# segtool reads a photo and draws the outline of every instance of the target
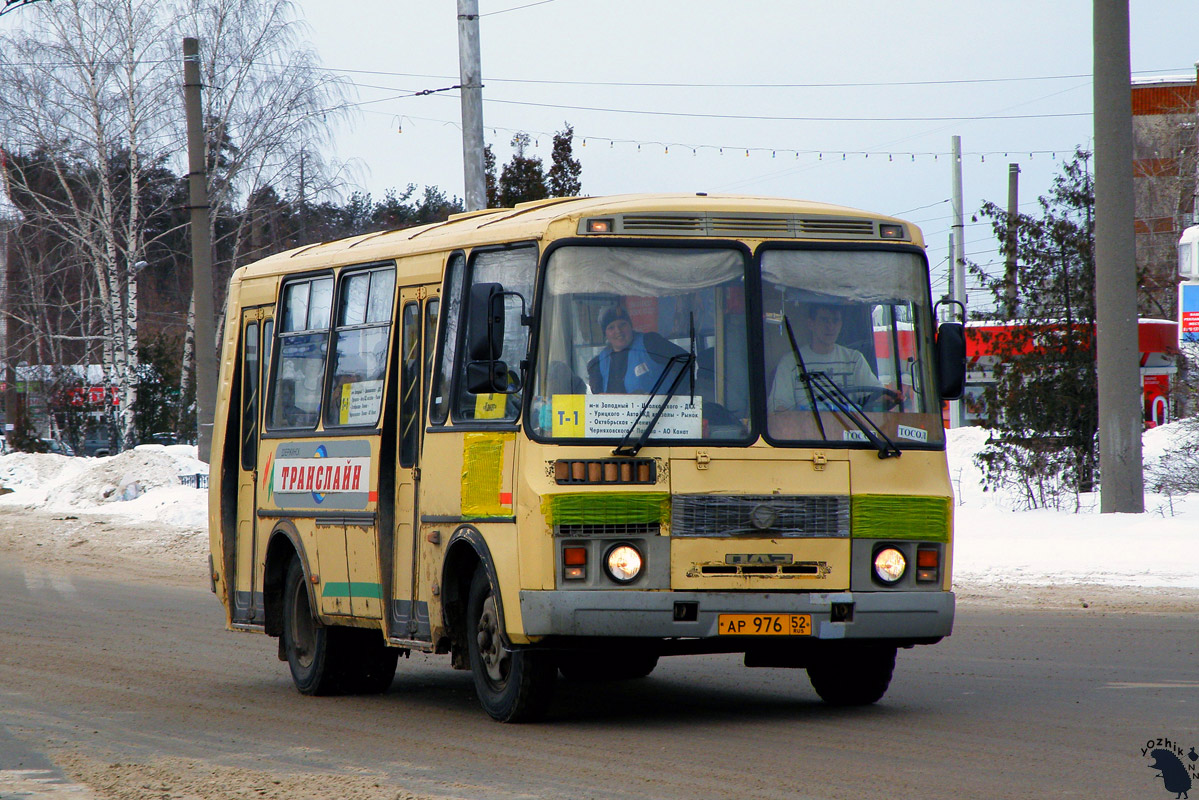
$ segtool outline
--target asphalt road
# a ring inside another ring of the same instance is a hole
[[[744,668],[736,656],[666,658],[649,679],[624,684],[582,685],[562,682],[548,722],[521,726],[494,724],[476,705],[469,674],[451,670],[445,656],[404,659],[390,692],[375,698],[309,698],[298,695],[267,637],[223,631],[218,603],[208,591],[56,574],[10,562],[0,565],[0,798],[25,797],[17,779],[43,779],[33,796],[121,798],[270,797],[639,798],[1135,798],[1172,797],[1141,751],[1148,740],[1167,737],[1187,748],[1199,745],[1199,618],[1191,614],[1024,610],[960,604],[955,634],[939,645],[901,652],[890,692],[877,707],[837,711],[821,704],[801,671]]]

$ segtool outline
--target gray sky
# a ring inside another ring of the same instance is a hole
[[[839,3],[689,0],[550,0],[480,0],[485,133],[501,164],[510,156],[509,142],[516,131],[528,131],[538,143],[534,151],[548,163],[552,133],[571,122],[587,195],[640,191],[699,191],[771,195],[825,201],[905,216],[924,229],[933,266],[945,261],[951,212],[951,135],[963,140],[967,256],[985,262],[995,257],[988,225],[970,225],[969,216],[986,199],[1006,204],[1009,162],[1021,164],[1021,204],[1030,211],[1075,145],[1089,146],[1092,135],[1092,3],[1085,0],[960,2],[843,0]],[[300,8],[326,67],[344,71],[364,103],[337,137],[335,157],[352,162],[363,185],[378,196],[387,187],[429,183],[463,196],[458,93],[383,99],[458,83],[456,7],[454,0],[355,0],[347,4],[301,0]],[[1133,78],[1156,74],[1193,75],[1199,51],[1194,0],[1131,1],[1131,45]]]

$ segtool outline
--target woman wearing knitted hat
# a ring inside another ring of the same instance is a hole
[[[606,341],[605,348],[590,361],[587,368],[590,388],[593,393],[642,394],[650,392],[668,360],[675,355],[684,355],[685,351],[654,332],[641,333],[634,330],[627,309],[619,305],[604,307],[599,316],[599,323]]]

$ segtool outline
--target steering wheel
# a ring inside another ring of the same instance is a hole
[[[842,391],[865,409],[872,405],[878,406],[874,410],[885,412],[903,404],[903,397],[896,391],[886,387],[870,385],[854,385],[842,387]]]

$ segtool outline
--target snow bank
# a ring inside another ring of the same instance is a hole
[[[1013,497],[982,490],[980,472],[971,458],[985,443],[990,432],[978,427],[948,431],[948,460],[956,507],[954,568],[955,582],[964,585],[1094,585],[1199,589],[1199,558],[1194,557],[1199,540],[1199,494],[1169,496],[1147,493],[1145,514],[1098,514],[1098,495],[1083,496],[1081,514],[1050,510],[1020,511]],[[0,498],[0,511],[31,508],[73,515],[102,514],[145,529],[145,539],[136,544],[149,552],[183,530],[205,530],[207,523],[207,491],[180,485],[179,476],[208,473],[192,446],[145,445],[110,458],[74,458],[45,454],[12,454],[0,457],[0,485],[13,490]],[[1145,433],[1144,452],[1147,467],[1169,457],[1173,450],[1199,435],[1189,423],[1174,423]]]
[[[102,513],[119,516],[130,523],[153,522],[177,528],[198,528],[207,526],[207,491],[182,486],[180,475],[207,474],[207,465],[198,460],[195,447],[188,445],[142,445],[113,457],[93,458],[75,458],[52,454],[13,453],[0,457],[0,485],[12,491],[0,497],[0,509],[35,508],[55,513],[74,514]]]

